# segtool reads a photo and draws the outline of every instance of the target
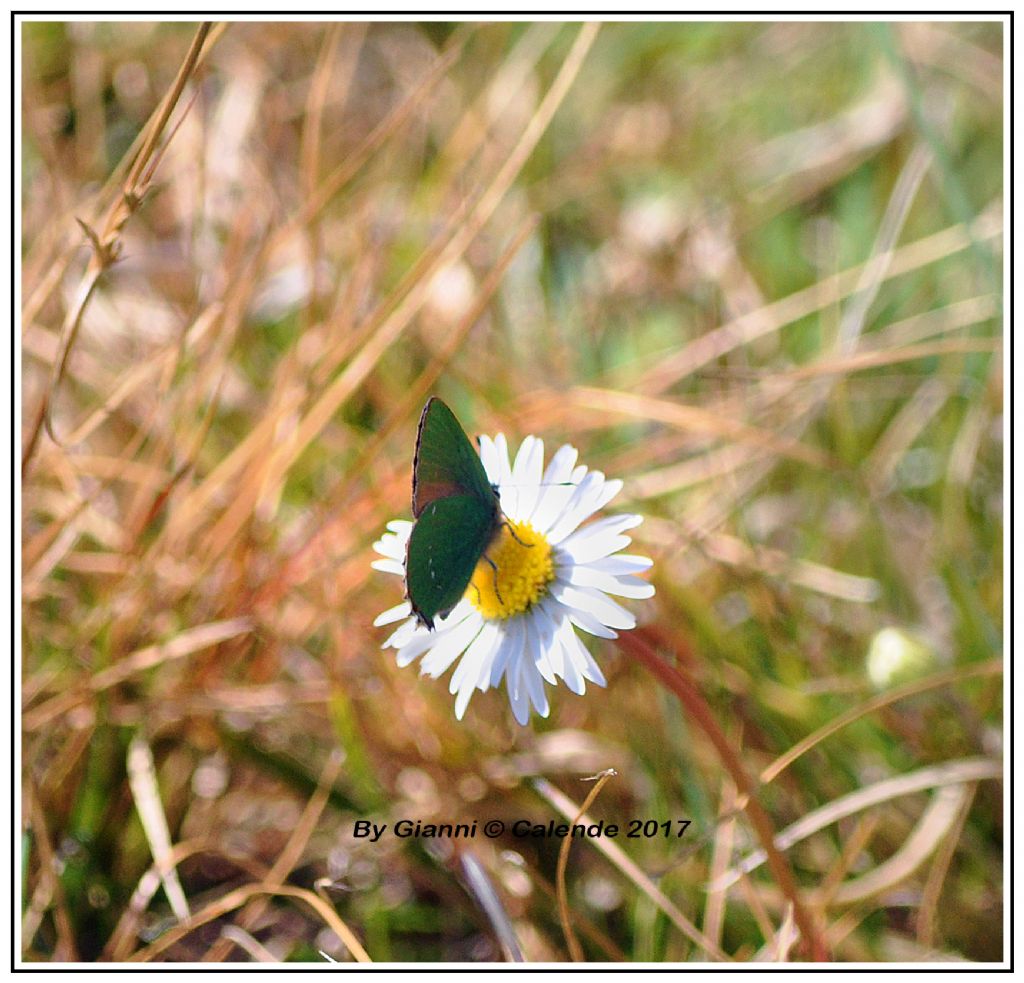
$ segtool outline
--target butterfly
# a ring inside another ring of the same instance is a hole
[[[491,484],[475,449],[450,408],[436,396],[428,398],[418,424],[413,470],[412,509],[415,521],[406,551],[406,595],[419,622],[433,630],[435,617],[447,615],[464,595],[477,565],[496,538],[504,522],[497,487]]]

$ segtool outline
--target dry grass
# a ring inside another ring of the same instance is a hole
[[[342,24],[22,24],[22,749],[23,855],[22,956],[25,960],[493,960],[521,948],[526,960],[800,960],[820,949],[836,960],[1002,959],[1002,296],[1002,34],[999,24]],[[656,600],[642,604],[638,642],[674,662],[694,699],[685,712],[630,649],[594,644],[610,685],[581,697],[554,691],[552,718],[518,728],[501,692],[478,695],[459,724],[445,685],[396,668],[372,619],[399,599],[395,581],[370,570],[371,546],[389,518],[407,515],[415,415],[430,391],[446,397],[470,430],[574,442],[586,463],[627,480],[619,503],[645,514],[637,549],[655,558]],[[590,788],[577,780],[613,766],[618,773],[585,808],[593,820],[692,819],[684,838],[576,843],[560,871],[557,841],[356,841],[352,820],[573,819]],[[878,679],[879,638],[903,638],[899,673]]]

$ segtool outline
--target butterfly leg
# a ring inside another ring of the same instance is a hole
[[[482,558],[492,567],[495,595],[496,595],[500,604],[504,607],[504,602],[501,596],[498,584],[498,570],[496,565],[490,557],[484,554]]]
[[[532,548],[534,544],[523,542],[516,533],[511,523],[506,520],[505,525],[512,537],[521,545],[526,548]]]

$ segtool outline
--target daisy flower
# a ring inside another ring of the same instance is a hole
[[[437,618],[433,631],[418,623],[408,599],[376,617],[375,626],[402,622],[381,647],[396,649],[398,665],[404,667],[420,657],[420,674],[439,678],[458,660],[448,688],[456,695],[455,714],[461,720],[473,693],[497,686],[504,680],[513,713],[519,724],[526,724],[532,708],[546,718],[550,709],[544,683],[555,685],[560,677],[573,693],[584,694],[586,681],[606,686],[603,674],[575,630],[606,638],[617,637],[616,629],[634,628],[635,616],[610,597],[645,598],[654,595],[654,586],[635,575],[651,566],[650,558],[620,553],[631,541],[626,532],[642,523],[640,515],[624,514],[584,523],[619,492],[623,484],[576,463],[578,451],[568,444],[559,448],[545,470],[543,441],[530,435],[522,443],[511,466],[505,436],[479,437],[479,455],[490,482],[497,488],[505,524],[476,569],[462,600],[445,616]],[[404,578],[407,545],[413,526],[411,521],[393,520],[374,548],[383,558],[373,562],[372,567]]]

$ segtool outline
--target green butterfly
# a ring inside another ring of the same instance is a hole
[[[432,396],[424,406],[418,426],[413,469],[412,510],[416,521],[408,543],[406,559],[406,595],[419,622],[433,630],[435,617],[447,615],[463,596],[479,561],[494,541],[504,521],[497,488],[491,484],[478,455],[452,411],[442,400]]]

